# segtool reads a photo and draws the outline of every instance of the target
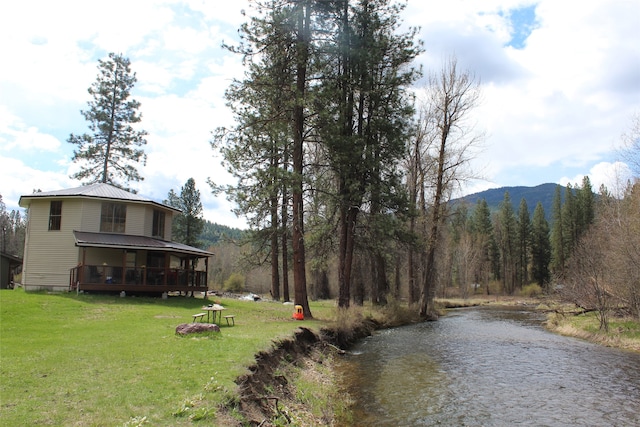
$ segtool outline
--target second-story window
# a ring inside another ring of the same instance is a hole
[[[125,233],[126,217],[126,205],[121,203],[102,202],[100,229],[101,232]]]
[[[61,230],[62,206],[62,201],[51,201],[50,205],[49,224],[48,228],[50,231]]]
[[[153,214],[152,235],[154,237],[165,238],[165,212],[158,210],[154,210]]]

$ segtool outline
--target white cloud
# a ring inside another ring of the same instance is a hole
[[[8,111],[7,107],[0,105],[0,151],[10,152],[14,150],[19,150],[27,152],[33,150],[54,152],[61,147],[60,141],[53,136],[39,131],[36,127],[32,126],[28,127],[19,118]]]
[[[38,150],[55,152],[59,148],[61,144],[58,139],[50,135],[40,133],[36,127],[30,127],[25,132],[21,132],[16,135],[16,138],[13,143],[9,143],[7,148],[11,149],[30,150]]]
[[[221,21],[227,24],[234,31],[243,23],[246,21],[246,17],[241,14],[241,10],[247,13],[251,13],[250,0],[217,1],[203,0],[195,0],[189,2],[189,7],[204,14],[208,21]]]
[[[64,174],[54,171],[46,171],[35,169],[24,163],[14,158],[7,157],[0,155],[0,163],[2,166],[2,178],[0,192],[6,205],[8,210],[19,209],[18,204],[20,196],[31,194],[35,190],[49,191],[64,188],[68,188],[77,185]]]
[[[594,165],[589,171],[588,175],[592,188],[597,193],[603,184],[608,190],[614,194],[622,194],[628,182],[632,177],[631,171],[628,165],[622,162],[601,162]],[[566,177],[561,178],[560,183],[562,185],[582,186],[582,182],[585,175],[577,175],[572,178]]]

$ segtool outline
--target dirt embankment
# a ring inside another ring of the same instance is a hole
[[[249,373],[240,377],[236,381],[239,387],[239,400],[232,405],[240,412],[248,425],[261,426],[274,426],[277,419],[291,422],[292,417],[306,420],[304,425],[333,425],[331,410],[319,416],[307,408],[306,402],[301,402],[296,389],[295,376],[302,372],[307,376],[317,374],[311,381],[320,383],[326,380],[323,369],[330,363],[333,356],[341,353],[357,341],[371,334],[382,326],[369,319],[365,319],[348,330],[334,329],[323,329],[317,333],[305,327],[300,327],[292,338],[281,340],[269,351],[256,354],[256,363],[249,367]],[[298,413],[292,415],[292,410]]]

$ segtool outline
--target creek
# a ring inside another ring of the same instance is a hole
[[[483,307],[454,310],[437,321],[379,331],[358,343],[337,365],[336,370],[343,381],[341,385],[355,400],[353,426],[514,426],[640,426],[640,354],[600,346],[579,340],[550,333],[543,328],[544,314],[520,307]]]

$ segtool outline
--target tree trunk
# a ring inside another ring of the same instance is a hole
[[[304,104],[306,88],[306,77],[310,38],[310,8],[307,2],[302,2],[298,6],[297,41],[296,88],[296,101],[293,112],[294,120],[293,162],[294,182],[292,193],[293,201],[293,224],[292,235],[294,290],[294,304],[302,306],[304,315],[308,318],[312,317],[308,302],[306,279],[306,266],[304,237],[303,200],[303,149],[305,121],[304,116]]]
[[[377,250],[374,256],[375,266],[374,270],[376,275],[375,280],[374,286],[376,289],[376,298],[373,302],[379,305],[386,305],[388,301],[387,296],[388,295],[390,286],[387,277],[386,261],[383,255]]]
[[[366,273],[368,271],[363,264],[364,259],[360,256],[354,255],[353,264],[352,282],[353,284],[353,301],[356,306],[363,306],[366,292],[365,287]]]
[[[279,228],[278,213],[278,199],[277,194],[271,200],[271,275],[271,296],[273,300],[278,301],[280,300],[280,288],[279,265],[279,257],[278,232]]]
[[[420,298],[420,314],[423,318],[432,319],[438,318],[434,306],[436,278],[435,269],[435,254],[437,245],[440,221],[442,221],[442,210],[441,203],[444,191],[444,168],[446,152],[446,146],[449,129],[449,125],[448,118],[445,113],[445,120],[441,131],[436,184],[434,201],[432,211],[430,231],[425,255],[424,255],[422,292]],[[443,110],[448,112],[448,106],[446,102]]]
[[[339,254],[339,293],[338,306],[342,308],[348,308],[350,304],[350,298],[351,276],[353,263],[355,236],[355,232],[358,210],[355,208],[348,208],[343,206],[341,209],[340,221],[341,227],[340,233]]]
[[[283,295],[283,299],[286,303],[290,301],[289,288],[289,283],[288,250],[288,208],[288,198],[285,186],[283,186],[281,222],[282,223],[281,234],[282,253]],[[286,154],[285,155],[285,168],[288,162]]]

